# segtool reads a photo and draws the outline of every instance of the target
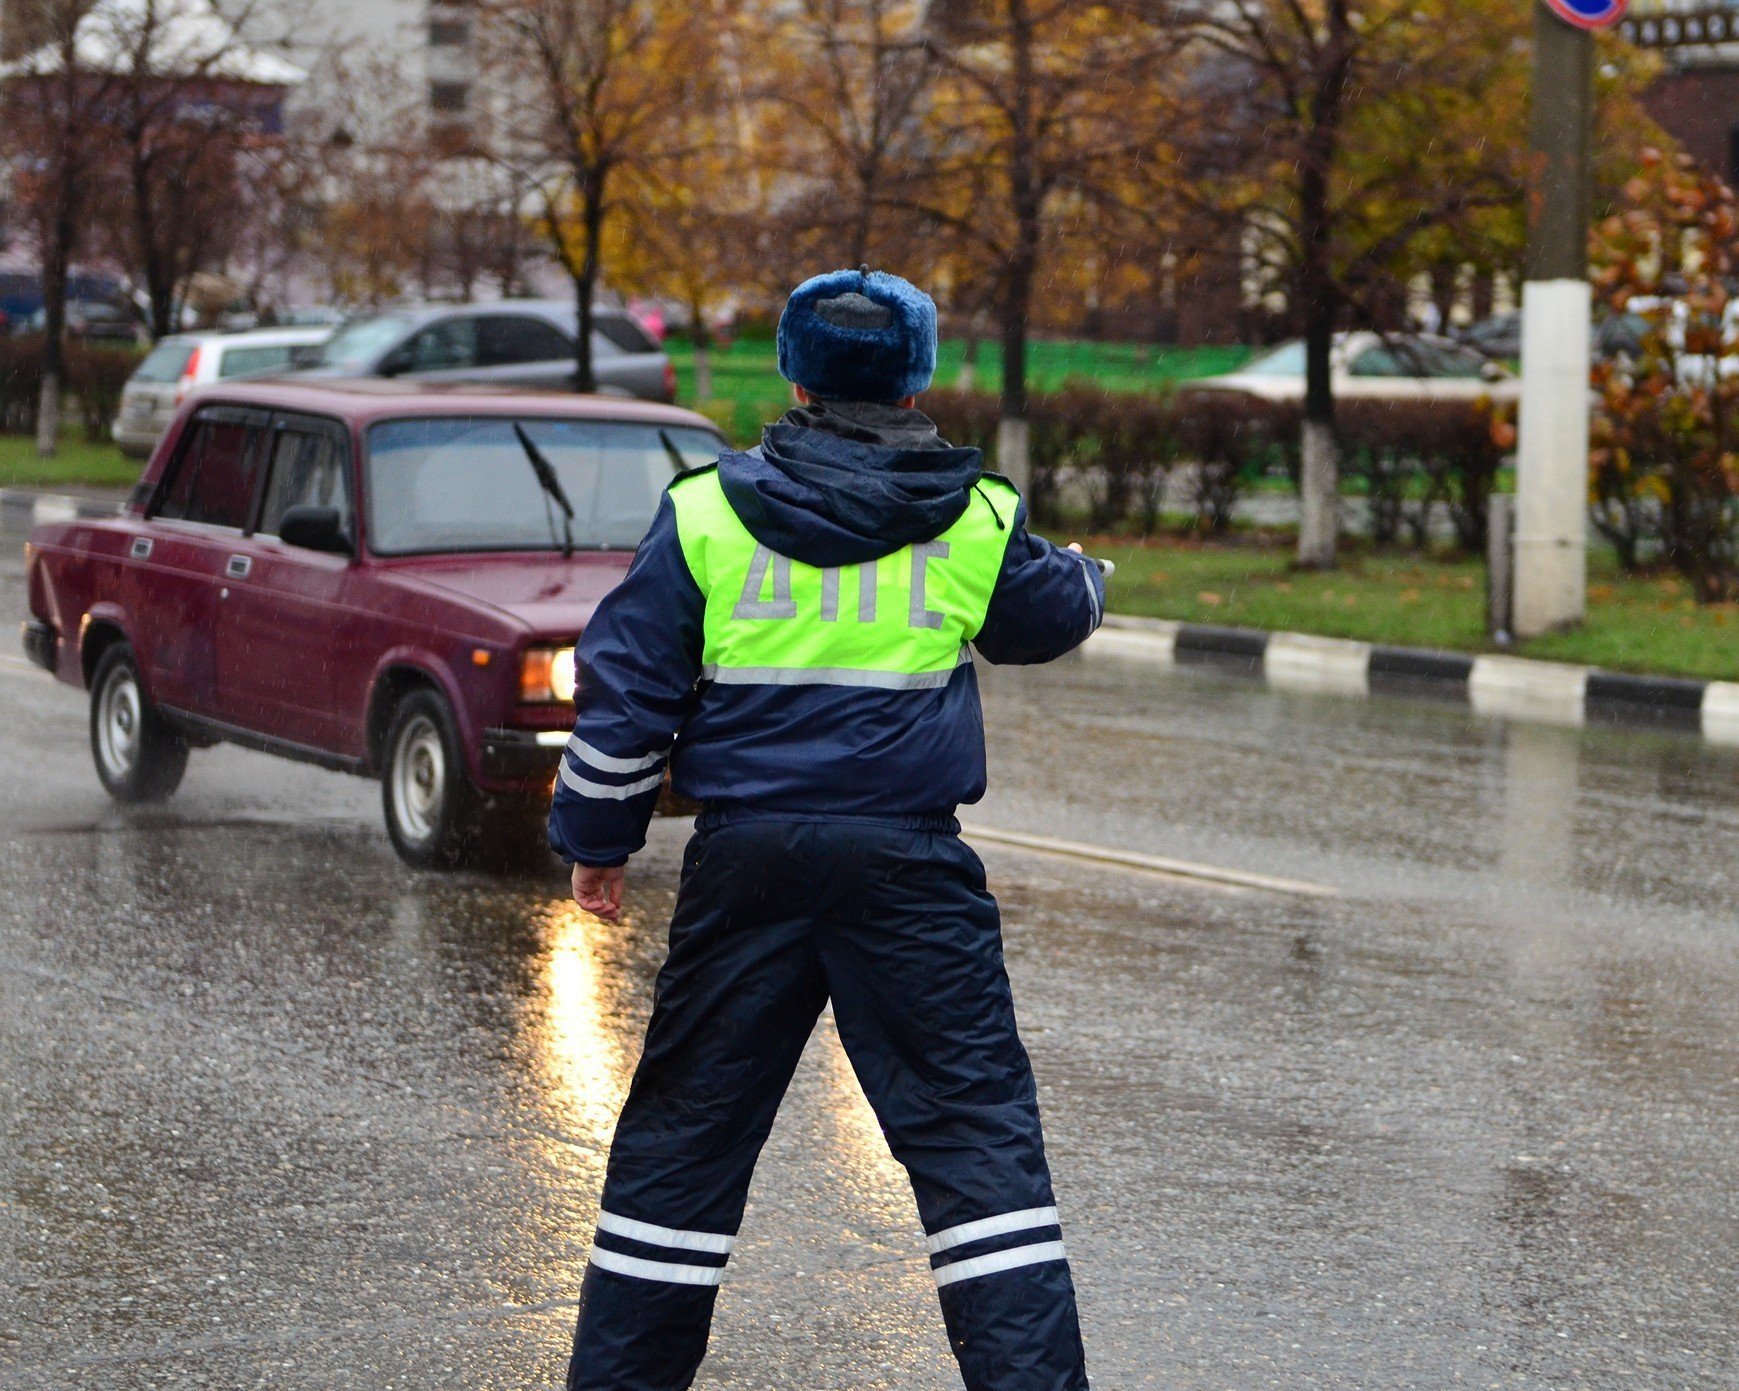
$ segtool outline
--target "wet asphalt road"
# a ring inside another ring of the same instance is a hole
[[[1735,1387],[1739,1370],[1739,756],[1680,736],[1508,725],[1442,706],[1277,694],[1209,676],[1094,658],[985,677],[995,788],[977,823],[1314,880],[1342,891],[1324,899],[1218,889],[984,844],[1034,1064],[1098,1388]],[[633,870],[626,922],[604,927],[566,903],[560,876],[420,876],[386,846],[374,785],[228,748],[198,754],[174,803],[144,815],[109,806],[88,764],[82,696],[7,658],[0,679],[0,1388],[540,1388],[559,1384],[610,1129],[638,1049],[685,827],[663,822]],[[701,1385],[807,1391],[955,1386],[912,1204],[824,1018],[762,1161]],[[6,538],[0,611],[22,612],[16,549]]]

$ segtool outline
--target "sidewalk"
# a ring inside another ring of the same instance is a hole
[[[1379,645],[1303,634],[1180,623],[1110,614],[1089,645],[1089,652],[1178,665],[1206,665],[1258,679],[1271,687],[1357,696],[1392,693],[1464,702],[1477,712],[1525,720],[1578,726],[1591,723],[1667,727],[1698,733],[1711,742],[1739,745],[1739,683],[1634,675],[1581,666],[1498,655],[1481,655]]]
[[[26,531],[38,522],[71,520],[76,518],[110,516],[120,510],[129,495],[129,490],[81,487],[47,489],[0,487],[0,531]]]

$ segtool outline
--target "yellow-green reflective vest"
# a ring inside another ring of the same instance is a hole
[[[778,555],[756,540],[729,504],[715,469],[680,479],[670,490],[680,544],[690,572],[705,598],[702,678],[723,684],[843,685],[890,689],[924,689],[945,687],[957,666],[970,660],[966,645],[982,627],[1014,521],[1018,495],[1010,484],[986,476],[960,519],[934,540],[911,544],[869,563],[823,568]]]

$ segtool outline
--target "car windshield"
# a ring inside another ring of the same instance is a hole
[[[1295,340],[1283,344],[1253,359],[1237,371],[1242,375],[1303,377],[1305,370],[1305,345],[1302,340]]]
[[[196,345],[185,338],[167,337],[156,344],[134,372],[132,380],[143,383],[167,383],[177,381],[186,367]]]
[[[399,340],[410,325],[410,321],[402,316],[382,315],[350,321],[337,330],[319,349],[319,359],[323,364],[344,367],[365,365]]]
[[[549,462],[574,510],[573,543],[581,549],[629,550],[637,546],[650,524],[663,490],[678,471],[673,449],[687,470],[716,462],[723,444],[710,430],[645,423],[543,418],[441,417],[380,422],[368,430],[367,481],[369,545],[378,554],[561,549],[563,532],[559,505],[543,489],[513,426],[517,423]]]

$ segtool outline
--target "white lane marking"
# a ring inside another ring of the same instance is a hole
[[[962,824],[964,835],[1042,853],[1103,863],[1217,885],[1305,896],[1338,897],[1341,891],[1334,886],[1173,858],[975,825]]]

